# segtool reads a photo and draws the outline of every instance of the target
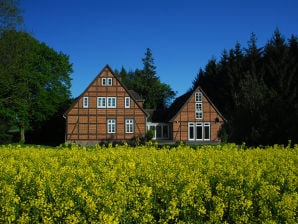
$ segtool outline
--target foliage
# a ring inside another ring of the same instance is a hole
[[[59,106],[69,99],[70,95],[70,88],[71,84],[69,75],[72,69],[68,56],[62,53],[58,53],[43,43],[41,43],[25,32],[19,32],[12,30],[4,32],[0,39],[0,74],[0,116],[18,125],[21,131],[21,140],[25,142],[25,130],[32,128],[33,123],[40,124],[56,112]]]
[[[0,147],[0,223],[7,223],[297,223],[298,196],[297,179],[298,145],[293,148],[275,145],[271,147],[261,148],[245,148],[245,145],[239,146],[233,144],[210,146],[201,146],[194,150],[185,145],[179,145],[174,148],[165,147],[160,150],[150,143],[145,146],[130,147],[126,144],[114,147],[110,146],[80,147],[73,144],[67,144],[57,148],[46,148],[39,146],[31,146],[9,145]]]
[[[150,109],[161,108],[159,109],[166,108],[174,97],[175,93],[168,84],[162,83],[159,78],[156,74],[156,68],[154,64],[154,60],[150,49],[147,48],[144,59],[142,59],[143,63],[143,69],[137,69],[133,72],[127,72],[123,67],[119,73],[119,71],[115,71],[116,75],[121,78],[122,81],[128,89],[131,89],[135,91],[139,94],[145,99],[144,108]]]
[[[22,11],[19,7],[20,3],[20,1],[18,0],[0,0],[0,37],[4,31],[16,29],[22,25],[23,19],[21,15]]]
[[[275,143],[284,144],[290,139],[294,142],[298,142],[297,128],[298,124],[298,97],[297,93],[298,79],[298,52],[297,37],[293,36],[287,41],[285,39],[277,29],[272,37],[264,47],[257,47],[257,37],[253,34],[248,42],[248,48],[242,48],[238,42],[233,50],[224,50],[221,59],[217,62],[214,58],[209,61],[205,68],[200,70],[193,82],[193,88],[200,85],[218,108],[229,122],[224,127],[229,136],[229,141],[240,143],[244,141],[251,145],[267,144],[271,145]]]

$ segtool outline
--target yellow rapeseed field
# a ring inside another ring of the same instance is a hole
[[[233,144],[211,146],[209,145],[192,148],[186,145],[181,145],[171,148],[167,146],[160,148],[150,142],[145,145],[133,147],[127,145],[83,147],[72,144],[53,148],[38,146],[5,145],[0,147],[0,223],[298,223],[297,211],[298,207],[298,181],[297,176],[298,168],[298,146],[291,147],[275,146],[263,148],[247,148]]]

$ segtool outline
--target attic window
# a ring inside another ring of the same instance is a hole
[[[112,86],[113,81],[112,78],[102,78],[102,86]]]
[[[200,92],[196,92],[195,95],[195,102],[202,102],[202,93]]]

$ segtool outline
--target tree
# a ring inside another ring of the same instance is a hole
[[[33,124],[39,124],[50,116],[54,114],[59,106],[70,98],[70,92],[71,80],[69,75],[72,71],[72,66],[69,62],[69,57],[65,54],[56,52],[45,44],[41,43],[25,32],[19,32],[12,30],[3,33],[0,39],[0,116],[18,125],[20,132],[20,140],[25,143],[25,130],[31,129]]]
[[[127,72],[123,67],[120,72],[116,71],[115,72],[118,77],[121,77],[122,81],[126,86],[127,88],[135,90],[139,94],[145,99],[144,108],[149,109],[161,108],[166,108],[174,97],[175,93],[168,84],[162,83],[159,78],[156,74],[156,66],[154,65],[154,61],[151,50],[148,47],[146,50],[145,56],[142,60],[143,64],[143,69],[137,69],[133,72]]]
[[[6,30],[11,30],[15,29],[22,24],[23,20],[22,15],[21,17],[22,10],[19,8],[20,2],[19,0],[0,0],[0,35]]]

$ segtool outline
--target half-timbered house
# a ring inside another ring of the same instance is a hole
[[[107,65],[96,77],[82,94],[77,99],[65,114],[66,116],[66,141],[75,142],[82,144],[92,144],[102,142],[119,141],[130,140],[137,137],[142,137],[146,132],[146,119],[147,115],[143,108],[143,104],[144,100],[140,98],[136,92],[127,89],[115,75],[109,66]]]
[[[128,90],[107,65],[96,77],[81,95],[77,99],[65,114],[66,120],[66,141],[71,142],[76,142],[82,144],[93,144],[102,142],[121,141],[128,141],[137,138],[141,138],[145,137],[147,130],[152,129],[154,133],[153,139],[158,140],[163,140],[191,142],[220,142],[219,131],[225,119],[200,87],[186,93],[175,100],[168,110],[161,110],[157,109],[145,110],[143,107],[144,100],[138,94],[132,90]]]

